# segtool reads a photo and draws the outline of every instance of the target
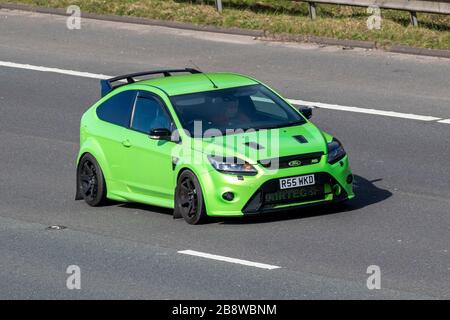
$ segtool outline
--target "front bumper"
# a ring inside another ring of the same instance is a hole
[[[312,204],[325,201],[342,201],[348,198],[348,194],[330,174],[324,172],[314,173],[316,183],[314,186],[310,186],[299,188],[295,188],[283,190],[279,190],[278,178],[270,180],[263,184],[253,195],[244,207],[242,211],[244,215],[250,215],[280,210],[281,209],[290,209],[294,206],[300,206],[308,204]],[[332,190],[334,186],[339,192]]]
[[[343,159],[332,165],[328,164],[325,156],[318,164],[274,170],[270,170],[258,165],[258,174],[254,176],[241,176],[225,174],[212,170],[200,176],[200,182],[202,186],[206,208],[209,216],[236,216],[251,215],[268,212],[290,209],[303,206],[329,202],[341,201],[354,198],[353,183],[346,181],[351,174],[347,155]],[[314,173],[316,180],[315,191],[306,187],[301,190],[292,192],[288,191],[278,194],[278,179]],[[222,195],[227,192],[232,192],[234,196],[233,200],[225,200]],[[337,188],[341,191],[336,192]]]

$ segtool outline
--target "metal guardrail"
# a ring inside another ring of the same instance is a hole
[[[450,15],[450,0],[375,0],[315,0],[311,1],[303,0],[292,0],[295,2],[307,2],[309,7],[309,15],[312,20],[316,18],[316,3],[328,4],[352,6],[363,7],[368,7],[384,9],[388,9],[406,11],[410,12],[412,25],[416,26],[418,25],[417,12]],[[217,10],[221,13],[223,7],[222,0],[215,0]]]
[[[222,0],[215,0],[216,8],[219,12],[222,12],[223,9]]]
[[[364,7],[368,7],[384,9],[388,9],[406,11],[410,11],[411,23],[414,26],[418,26],[417,12],[440,14],[450,14],[450,3],[445,1],[434,1],[412,0],[314,0],[313,2],[303,1],[301,2],[308,2],[310,19],[316,19],[316,3],[342,5]]]

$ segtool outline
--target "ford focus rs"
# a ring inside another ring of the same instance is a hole
[[[309,121],[313,110],[307,107],[295,108],[273,90],[255,79],[242,75],[227,73],[203,73],[194,69],[174,69],[135,73],[101,81],[102,98],[83,114],[80,127],[80,148],[77,160],[77,185],[76,200],[83,199],[91,206],[101,206],[107,199],[125,202],[136,202],[174,209],[174,217],[182,217],[190,224],[200,223],[210,216],[243,216],[303,207],[309,205],[344,201],[353,198],[353,179],[347,154],[339,140],[322,131]]]

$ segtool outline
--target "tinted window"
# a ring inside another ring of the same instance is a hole
[[[229,129],[233,130],[242,129],[269,129],[304,124],[305,122],[303,117],[283,100],[270,90],[262,85],[247,86],[182,95],[175,96],[171,98],[172,104],[184,128],[188,130],[192,136],[198,136],[198,133],[204,134],[206,130],[213,129],[217,129],[225,135]],[[197,132],[195,124],[199,124],[197,128],[201,128],[203,132]]]
[[[285,109],[277,107],[276,102],[265,95],[261,92],[257,92],[256,94],[250,96],[256,110],[263,113],[267,116],[272,116],[277,118],[281,120],[285,120],[289,119],[289,115]]]
[[[131,127],[136,130],[145,133],[149,133],[152,129],[159,128],[165,128],[170,130],[170,124],[171,122],[164,109],[160,102],[156,98],[149,96],[141,96],[137,98],[134,111],[132,123]]]
[[[99,118],[105,121],[118,125],[125,127],[128,127],[131,115],[131,111],[136,93],[136,91],[125,91],[115,95],[106,101],[97,108],[97,114]]]

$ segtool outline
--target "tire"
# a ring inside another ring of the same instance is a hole
[[[196,176],[191,171],[187,170],[182,172],[178,179],[175,191],[175,211],[174,216],[182,216],[187,223],[193,225],[204,223],[207,219],[206,209],[200,184]]]
[[[87,204],[94,207],[99,206],[106,204],[106,196],[107,192],[105,180],[101,169],[98,163],[94,157],[89,154],[85,154],[80,160],[77,170],[78,191]]]

